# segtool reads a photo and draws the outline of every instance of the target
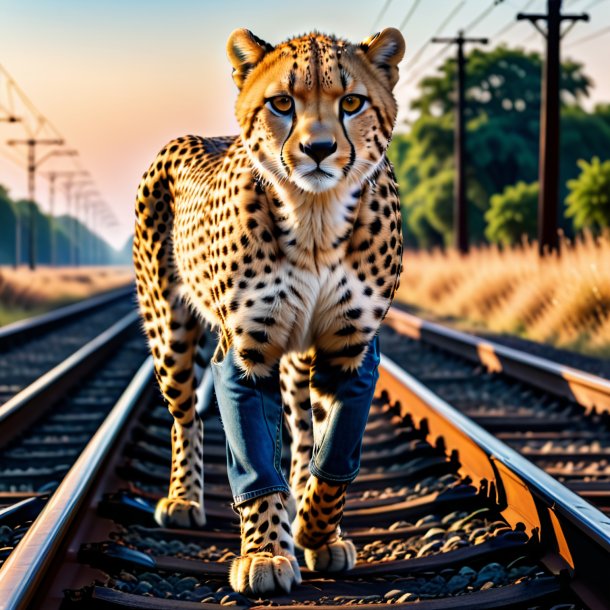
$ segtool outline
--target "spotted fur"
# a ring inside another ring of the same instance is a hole
[[[290,526],[290,516],[284,505],[285,500],[281,494],[273,493],[256,499],[239,509],[241,520],[241,556],[231,565],[230,576],[231,586],[238,591],[259,594],[280,590],[289,593],[293,584],[299,584],[301,580],[299,567],[295,557],[293,541]]]
[[[293,38],[274,47],[245,30],[235,30],[226,47],[240,93],[235,107],[241,134],[235,137],[180,137],[164,147],[142,179],[137,195],[134,258],[139,302],[159,384],[174,419],[172,473],[168,496],[157,504],[156,520],[166,526],[200,526],[206,521],[203,508],[202,429],[195,409],[196,363],[205,322],[217,330],[219,339],[214,358],[220,362],[232,346],[239,367],[246,376],[268,376],[280,359],[284,407],[292,438],[291,484],[296,496],[316,510],[316,495],[305,490],[306,470],[318,424],[322,423],[333,396],[318,396],[309,383],[311,359],[322,352],[331,365],[350,371],[357,369],[391,302],[399,282],[402,253],[400,206],[392,167],[385,154],[396,118],[396,103],[392,93],[405,44],[398,30],[388,29],[358,44],[316,33]],[[286,550],[270,540],[273,533],[280,535],[287,512],[283,502],[258,498],[242,506],[242,555],[234,564],[230,581],[237,590],[260,593],[272,586],[286,590],[299,580],[298,569]],[[247,537],[253,525],[251,517],[267,501],[269,526],[260,543]],[[296,528],[302,544],[316,536],[301,525]],[[335,527],[326,539],[327,545],[340,539]]]

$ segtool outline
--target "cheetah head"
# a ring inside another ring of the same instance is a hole
[[[236,115],[241,127],[241,135],[254,166],[265,179],[276,185],[290,183],[307,193],[320,193],[330,191],[342,184],[361,184],[373,175],[383,159],[395,121],[397,108],[392,91],[398,79],[398,64],[404,55],[405,45],[403,37],[397,29],[388,28],[358,44],[320,34],[316,32],[289,40],[274,47],[258,38],[247,29],[234,30],[228,41],[227,52],[233,67],[233,78],[240,90],[236,105]]]

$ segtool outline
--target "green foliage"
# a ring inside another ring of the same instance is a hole
[[[465,86],[468,103],[465,113],[467,119],[480,116],[484,114],[491,116],[505,113],[538,116],[540,105],[540,87],[541,59],[538,53],[533,52],[527,53],[520,49],[511,49],[501,45],[490,50],[475,48],[468,54]],[[439,69],[440,75],[424,78],[420,83],[421,94],[412,104],[412,108],[419,110],[424,114],[437,116],[451,113],[455,105],[455,85],[456,61],[450,57]],[[564,61],[562,65],[561,88],[563,102],[576,101],[588,93],[592,83],[590,79],[582,73],[582,66],[576,62]]]
[[[25,264],[29,259],[31,218],[34,220],[35,257],[37,264],[51,265],[51,241],[54,233],[56,247],[57,265],[71,265],[73,260],[71,253],[76,251],[79,264],[125,264],[131,260],[131,254],[128,258],[122,252],[118,253],[96,234],[92,232],[78,221],[70,217],[51,218],[42,212],[37,204],[26,200],[12,201],[6,188],[0,184],[0,264],[14,264],[16,246],[15,242],[17,217],[20,221],[20,263]]]
[[[537,225],[537,206],[539,190],[538,182],[527,184],[519,181],[516,185],[506,187],[502,194],[496,194],[491,197],[490,207],[485,216],[488,224],[484,233],[490,242],[509,246],[521,240],[524,236],[530,238],[535,237]]]
[[[486,215],[492,196],[519,182],[532,183],[538,178],[538,156],[541,58],[538,54],[501,46],[491,50],[475,49],[469,53],[466,69],[466,156],[470,238],[474,243],[486,241]],[[453,197],[451,174],[454,170],[453,147],[455,83],[455,60],[449,59],[440,67],[438,75],[423,79],[419,84],[420,94],[412,102],[412,108],[420,113],[408,133],[396,135],[390,149],[400,187],[407,246],[427,246],[450,243],[452,220]],[[567,194],[566,181],[577,176],[577,159],[607,154],[610,149],[610,106],[599,106],[590,114],[579,106],[580,100],[589,93],[591,82],[578,63],[567,61],[562,64],[562,125],[560,183],[562,200]],[[569,235],[573,225],[564,220],[564,229]]]
[[[566,216],[572,217],[575,230],[588,229],[596,233],[610,226],[610,159],[602,163],[598,157],[593,157],[589,164],[584,160],[577,161],[581,171],[579,178],[568,181],[569,194],[566,200],[567,205]]]
[[[13,262],[15,255],[15,231],[16,213],[12,202],[6,188],[0,185],[0,262]]]

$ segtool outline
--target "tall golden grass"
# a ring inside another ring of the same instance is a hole
[[[91,296],[98,293],[128,284],[133,278],[133,271],[127,267],[95,267],[61,268],[40,267],[33,271],[26,267],[15,269],[7,267],[0,267],[0,325],[25,317],[43,312],[59,306]]]
[[[508,333],[593,355],[610,356],[610,233],[598,238],[586,234],[574,242],[563,240],[560,256],[538,257],[537,244],[524,244],[518,247],[502,248],[491,246],[475,248],[466,256],[460,255],[456,250],[405,253],[404,270],[396,299],[436,315],[458,318],[458,324],[501,333]]]

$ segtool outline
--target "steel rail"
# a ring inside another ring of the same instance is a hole
[[[56,329],[57,325],[71,320],[85,314],[101,308],[113,302],[129,296],[135,290],[131,283],[129,286],[117,289],[56,309],[44,314],[15,322],[0,328],[0,349],[4,349],[15,342],[30,338],[48,330]]]
[[[607,560],[610,549],[610,521],[605,516],[441,399],[385,356],[382,357],[376,394],[387,393],[394,402],[391,408],[405,420],[410,418],[423,436],[432,444],[457,454],[461,475],[469,477],[478,489],[482,503],[487,499],[499,505],[504,518],[514,529],[520,522],[543,551],[542,562],[556,575],[563,573],[566,581],[577,595],[591,608],[603,608],[607,598]],[[65,545],[65,537],[83,507],[106,461],[115,449],[114,444],[129,419],[136,404],[153,385],[152,362],[148,359],[32,527],[9,558],[0,573],[0,610],[16,610],[25,609],[35,596],[58,549]]]
[[[550,553],[547,558],[547,567],[555,573],[566,572],[572,574],[571,587],[591,608],[603,608],[610,595],[608,588],[607,567],[610,554],[610,518],[567,488],[442,399],[383,354],[376,393],[385,391],[397,402],[395,407],[403,417],[410,417],[423,432],[430,443],[457,452],[461,475],[470,477],[482,493],[504,508],[501,512],[510,525],[524,524],[529,535],[538,539]],[[594,583],[593,589],[588,585]]]
[[[0,447],[3,447],[59,400],[63,394],[84,376],[90,372],[119,345],[125,335],[138,324],[139,312],[133,311],[126,315],[113,325],[52,369],[0,406]]]
[[[386,317],[385,323],[400,333],[440,348],[472,361],[480,363],[490,372],[502,373],[525,382],[552,394],[566,398],[584,407],[589,412],[610,412],[610,381],[600,377],[501,345],[490,340],[484,339],[425,320],[392,306]]]
[[[26,609],[64,540],[65,536],[96,480],[97,475],[114,448],[114,444],[134,410],[153,385],[153,365],[150,356],[140,368],[121,397],[64,479],[39,516],[0,570],[0,610],[15,610]]]

